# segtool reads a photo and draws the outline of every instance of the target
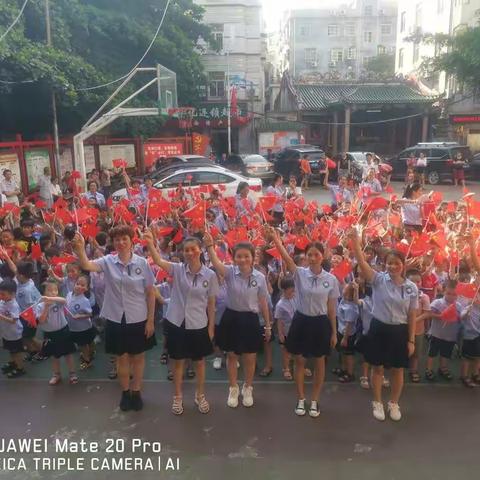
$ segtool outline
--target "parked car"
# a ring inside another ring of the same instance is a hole
[[[474,180],[480,180],[480,153],[476,153],[473,157],[470,163],[469,175],[469,179],[470,178]]]
[[[202,185],[211,185],[214,187],[221,185],[225,185],[225,191],[221,194],[226,197],[235,196],[239,182],[247,182],[254,196],[259,196],[262,191],[262,183],[261,179],[255,178],[247,178],[237,173],[218,166],[212,166],[208,167],[202,166],[196,167],[186,167],[181,169],[158,180],[153,186],[163,191],[165,195],[174,190],[180,185],[187,187],[194,187]],[[125,188],[113,192],[112,201],[117,202],[125,198],[127,193]]]
[[[228,169],[240,173],[246,177],[259,178],[263,180],[270,180],[275,176],[274,164],[266,160],[263,156],[256,154],[235,154],[229,156],[224,166]]]
[[[324,151],[316,147],[305,145],[307,146],[292,146],[284,149],[277,153],[274,165],[275,172],[283,175],[284,179],[288,181],[288,177],[291,175],[300,176],[299,161],[303,155],[308,154],[313,179],[320,177],[320,167],[323,163],[325,159],[325,155]]]
[[[413,152],[417,159],[422,151],[427,159],[427,165],[425,173],[425,179],[429,184],[436,185],[446,180],[452,180],[452,172],[453,160],[460,151],[466,162],[465,171],[466,178],[472,178],[472,173],[470,170],[472,155],[469,147],[453,142],[433,142],[429,143],[420,143],[404,150],[397,155],[384,162],[392,165],[392,179],[404,179],[407,169],[407,160]]]

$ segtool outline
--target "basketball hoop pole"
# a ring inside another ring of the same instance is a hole
[[[136,97],[145,90],[159,81],[159,68],[135,68],[127,77],[87,122],[78,134],[74,136],[74,167],[80,171],[83,186],[86,191],[86,165],[84,151],[84,141],[117,119],[124,117],[147,116],[158,116],[160,112],[160,108],[128,108],[124,107],[128,102]],[[100,115],[101,113],[113,100],[138,72],[154,72],[156,77],[149,81],[109,111]],[[176,107],[176,89],[174,102]]]

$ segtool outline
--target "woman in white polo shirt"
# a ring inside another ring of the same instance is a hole
[[[306,358],[313,358],[315,367],[314,373],[312,397],[309,412],[310,417],[317,418],[320,414],[318,403],[325,376],[325,357],[329,355],[331,349],[337,344],[336,311],[337,302],[340,295],[337,279],[331,274],[323,270],[322,264],[324,251],[323,246],[320,242],[312,242],[305,248],[305,254],[309,267],[298,267],[284,246],[277,232],[272,227],[267,227],[266,232],[272,239],[282,258],[285,263],[287,271],[294,276],[297,307],[285,344],[287,351],[295,357],[295,375],[298,397],[295,413],[302,417],[306,414],[305,401],[305,390],[304,379]]]
[[[148,231],[144,234],[149,252],[155,263],[173,277],[172,289],[167,312],[165,316],[167,321],[167,349],[170,357],[173,361],[173,376],[175,391],[172,407],[172,413],[180,415],[184,412],[183,404],[182,383],[185,363],[185,359],[191,359],[195,364],[197,384],[195,395],[195,402],[200,413],[207,414],[210,408],[205,396],[205,357],[213,352],[212,340],[214,333],[215,311],[215,301],[219,291],[217,278],[215,272],[204,265],[201,260],[202,244],[196,237],[187,238],[183,243],[183,263],[174,263],[164,260],[156,249],[152,233]]]
[[[145,351],[151,349],[156,343],[154,332],[154,313],[155,305],[154,276],[146,259],[133,253],[134,230],[129,226],[116,226],[109,232],[116,254],[110,254],[92,261],[86,256],[84,239],[80,234],[76,234],[73,243],[74,248],[79,258],[82,269],[92,272],[103,272],[105,281],[105,297],[100,315],[107,320],[105,334],[106,353],[117,356],[117,372],[122,391],[120,405],[121,411],[134,410],[138,411],[143,408],[141,393],[145,361]],[[134,375],[130,383],[130,372]]]

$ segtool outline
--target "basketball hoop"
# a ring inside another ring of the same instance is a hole
[[[168,115],[174,118],[178,118],[179,122],[179,127],[183,129],[188,129],[192,127],[193,123],[193,119],[195,112],[195,107],[176,107],[168,109]]]

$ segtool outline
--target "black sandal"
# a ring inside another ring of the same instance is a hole
[[[169,370],[167,374],[167,379],[170,381],[174,380],[173,379],[173,371],[171,371]]]
[[[341,368],[337,367],[331,370],[332,374],[339,376],[343,375],[345,373]]]
[[[165,352],[161,354],[160,359],[160,363],[165,365],[166,364],[168,363],[168,354]]]
[[[449,368],[439,368],[438,370],[438,374],[445,379],[449,381],[450,381],[453,379],[453,375],[451,373],[448,369]]]
[[[339,381],[342,383],[350,383],[354,381],[355,380],[355,376],[352,374],[344,373],[343,375],[339,376]]]
[[[425,378],[429,381],[434,381],[435,379],[435,375],[432,370],[427,369],[425,372]]]
[[[417,371],[410,371],[409,373],[411,382],[414,383],[419,383],[420,381],[420,377]]]
[[[268,377],[272,374],[273,370],[273,368],[269,368],[271,369],[263,369],[259,374],[260,377]]]
[[[186,370],[186,374],[187,378],[191,379],[195,378],[195,371],[191,368],[187,368]]]
[[[14,369],[7,373],[7,378],[11,379],[19,377],[25,375],[26,373],[25,369],[14,368]]]

